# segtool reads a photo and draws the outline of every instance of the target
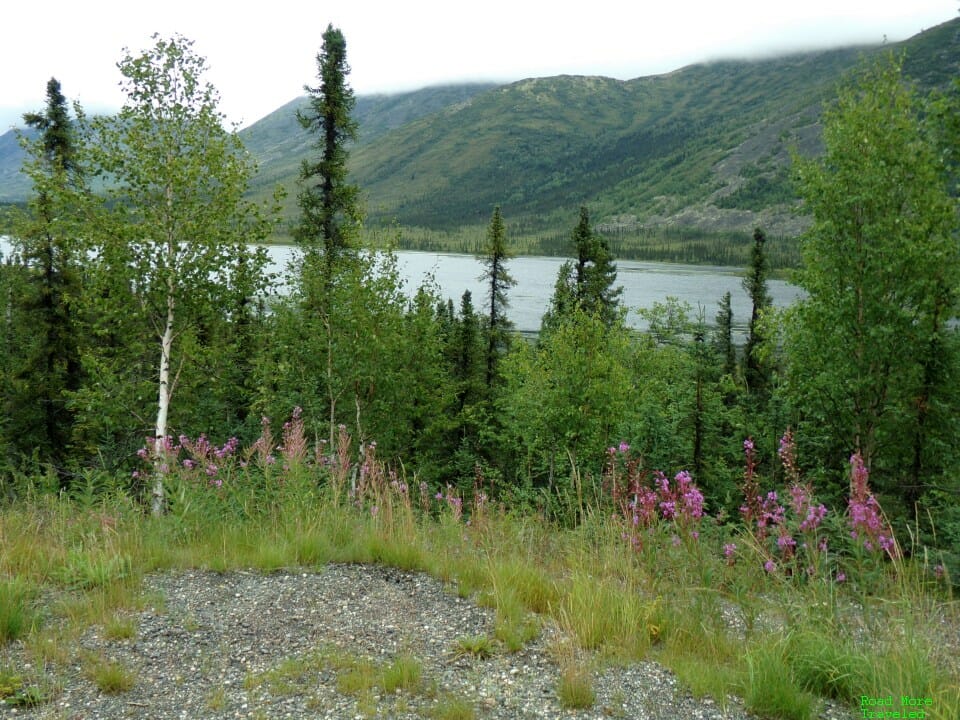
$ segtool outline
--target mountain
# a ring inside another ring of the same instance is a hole
[[[351,174],[364,191],[368,227],[398,225],[450,231],[486,224],[494,204],[502,205],[505,217],[519,233],[568,233],[580,204],[589,203],[592,217],[607,229],[689,228],[706,233],[747,232],[760,223],[772,234],[796,235],[806,222],[793,211],[796,204],[788,177],[791,150],[810,155],[821,150],[819,119],[823,103],[832,97],[841,78],[871,56],[886,51],[905,54],[905,72],[923,88],[941,87],[960,74],[960,20],[953,20],[895,45],[844,48],[755,61],[724,61],[693,65],[668,74],[623,81],[600,77],[565,76],[531,79],[489,88],[471,86],[471,94],[456,98],[453,87],[434,97],[429,90],[394,97],[399,107],[420,109],[368,130],[373,117],[384,117],[385,107],[366,117],[358,101],[361,137],[351,154]],[[289,189],[288,206],[293,214],[296,190],[295,170],[310,141],[297,127],[285,140],[285,152],[273,155],[258,141],[259,125],[277,123],[291,115],[292,103],[241,133],[250,150],[262,161],[258,190],[279,181]]]
[[[11,130],[0,136],[0,203],[24,201],[30,193],[30,183],[28,178],[19,171],[24,158],[24,153],[20,145],[15,131]]]
[[[291,201],[296,196],[296,183],[302,159],[311,151],[316,139],[302,128],[297,119],[297,111],[307,109],[308,98],[301,97],[291,101],[239,133],[245,145],[259,163],[259,172],[253,185],[254,191],[269,194],[278,182],[288,187]],[[357,98],[354,114],[359,126],[358,144],[362,146],[374,142],[391,131],[452,106],[468,102],[476,95],[496,87],[492,84],[466,84],[434,87],[400,94],[361,96]]]
[[[753,61],[724,61],[692,65],[667,74],[622,81],[608,78],[568,76],[529,79],[505,85],[454,85],[398,94],[358,97],[355,114],[360,126],[358,142],[351,151],[350,174],[363,190],[368,228],[400,225],[447,232],[485,226],[494,205],[500,204],[513,233],[569,235],[579,204],[589,204],[592,218],[607,230],[634,233],[669,228],[712,234],[748,232],[759,223],[772,235],[793,236],[804,227],[788,178],[791,150],[810,155],[821,150],[819,119],[823,103],[829,101],[842,77],[865,59],[887,50],[905,54],[905,72],[924,89],[941,87],[960,75],[960,18],[894,45],[835,49]],[[299,97],[239,133],[260,168],[251,194],[266,198],[279,183],[288,189],[286,212],[294,215],[300,160],[312,151],[313,139],[299,126],[295,113],[307,100]],[[0,201],[23,198],[26,188],[16,184],[10,133],[0,137]]]

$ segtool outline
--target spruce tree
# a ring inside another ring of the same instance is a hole
[[[512,324],[506,316],[506,309],[509,305],[505,292],[515,285],[515,281],[509,274],[506,267],[508,256],[506,245],[505,230],[500,207],[496,205],[488,228],[486,251],[482,261],[486,268],[481,278],[488,283],[487,302],[487,337],[485,382],[489,389],[494,383],[497,360],[508,345]]]
[[[767,283],[767,266],[764,246],[767,238],[761,228],[755,228],[753,236],[754,243],[751,253],[750,264],[747,275],[743,281],[743,286],[751,300],[752,307],[747,339],[744,351],[744,376],[748,389],[755,394],[763,394],[768,388],[771,375],[770,369],[760,356],[761,346],[764,340],[761,325],[761,318],[764,311],[771,306],[772,302]]]
[[[14,245],[19,253],[24,282],[21,294],[14,298],[10,319],[17,326],[16,366],[12,368],[12,392],[8,397],[6,412],[11,418],[11,433],[21,454],[28,456],[36,452],[41,460],[57,468],[63,478],[73,417],[67,406],[68,395],[80,385],[81,369],[77,344],[77,323],[72,307],[79,293],[81,250],[76,224],[84,185],[75,130],[59,81],[51,77],[46,88],[47,103],[43,112],[23,114],[25,125],[39,131],[40,135],[32,142],[22,138],[28,157],[24,170],[32,178],[35,194],[29,203],[27,214],[18,215],[14,225]]]
[[[303,186],[298,198],[300,218],[294,234],[304,253],[305,269],[320,271],[323,286],[329,286],[337,260],[351,248],[354,233],[360,221],[357,187],[347,181],[348,146],[357,139],[358,122],[351,116],[356,100],[346,78],[350,71],[347,61],[347,45],[342,32],[330,25],[324,33],[322,48],[316,57],[319,86],[304,86],[310,98],[307,111],[298,111],[297,117],[303,128],[317,135],[316,147],[320,156],[313,160],[303,160],[300,175]]]
[[[733,317],[731,292],[727,291],[719,302],[719,309],[715,318],[716,328],[714,339],[715,350],[721,361],[722,373],[732,376],[736,370],[736,348],[733,341]]]
[[[612,326],[619,316],[619,300],[623,287],[614,287],[617,273],[617,269],[607,243],[603,237],[592,230],[587,207],[581,205],[578,223],[573,232],[572,238],[577,255],[574,278],[576,288],[575,297],[578,304],[587,314],[597,314],[608,328]]]
[[[474,403],[483,398],[484,374],[481,367],[483,355],[479,320],[475,312],[472,300],[472,293],[466,289],[461,298],[459,316],[455,325],[453,364],[454,375],[457,383],[458,412],[462,412],[466,406]]]
[[[588,315],[597,315],[607,327],[612,327],[620,319],[619,300],[623,288],[614,286],[617,270],[608,246],[603,237],[593,232],[590,223],[588,209],[582,205],[577,225],[572,234],[572,241],[577,259],[566,263],[560,268],[549,308],[542,319],[541,332],[547,333],[556,329],[561,322],[578,308]]]

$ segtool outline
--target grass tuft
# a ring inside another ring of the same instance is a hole
[[[0,644],[5,644],[21,638],[33,629],[37,621],[36,615],[30,606],[37,592],[31,585],[21,578],[15,577],[11,579],[0,579]]]
[[[557,692],[560,705],[566,709],[586,709],[592,707],[596,699],[591,673],[582,668],[569,666],[562,670],[558,683]]]
[[[120,694],[131,690],[136,682],[136,673],[132,671],[119,662],[96,655],[91,654],[86,657],[84,664],[85,674],[97,687],[100,691],[106,694]]]
[[[416,690],[420,684],[423,670],[421,662],[410,654],[404,654],[397,657],[381,671],[380,683],[386,693],[393,693],[401,690],[410,691]]]
[[[819,708],[819,703],[811,693],[801,689],[793,680],[784,642],[778,639],[771,639],[748,649],[745,659],[747,670],[741,687],[746,708],[760,715],[779,718],[783,720],[813,720]]]
[[[488,635],[472,635],[458,638],[455,644],[455,651],[458,656],[470,656],[482,659],[490,658],[494,653],[494,642]]]
[[[429,717],[435,720],[475,720],[476,716],[476,712],[473,703],[459,697],[453,696],[444,696],[438,700],[437,704],[430,710]]]

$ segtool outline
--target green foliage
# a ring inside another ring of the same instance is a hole
[[[491,638],[486,635],[477,635],[473,636],[465,636],[457,639],[454,650],[460,655],[465,655],[475,657],[479,659],[485,659],[491,657],[494,653],[494,644]]]
[[[780,167],[773,173],[756,174],[751,177],[742,185],[733,192],[715,201],[717,207],[723,209],[736,209],[760,212],[773,206],[784,204],[789,205],[796,205],[797,198],[795,189],[791,181],[789,173],[785,167]]]
[[[554,292],[549,308],[543,319],[542,332],[548,333],[560,322],[563,317],[577,307],[581,308],[586,314],[599,316],[608,327],[614,325],[621,317],[619,303],[622,287],[613,287],[616,277],[616,267],[604,236],[593,231],[591,227],[587,208],[582,205],[578,222],[572,234],[572,241],[576,256],[575,262],[565,263],[559,270]]]
[[[496,378],[497,366],[500,357],[509,346],[511,324],[505,312],[509,304],[506,295],[507,291],[515,285],[515,280],[510,276],[506,266],[509,256],[506,245],[505,229],[500,207],[496,206],[492,215],[487,236],[487,244],[481,261],[486,268],[481,278],[486,281],[488,288],[485,303],[486,332],[487,336],[486,349],[486,371],[485,380],[488,388],[492,387]]]
[[[553,488],[568,468],[572,473],[578,467],[601,469],[604,449],[613,442],[617,428],[621,427],[634,387],[628,369],[632,364],[629,338],[623,327],[608,328],[602,319],[576,308],[534,347],[526,343],[518,343],[503,362],[505,385],[499,408],[509,442],[518,449],[519,479]]]
[[[353,92],[346,80],[349,69],[346,53],[346,42],[342,32],[330,24],[323,34],[323,45],[316,59],[320,86],[305,88],[309,95],[308,110],[297,110],[297,118],[304,129],[315,135],[319,159],[303,161],[300,173],[302,189],[298,197],[300,216],[294,235],[306,254],[305,263],[308,267],[322,261],[322,268],[318,268],[327,283],[332,281],[331,275],[340,255],[352,245],[352,238],[360,221],[356,186],[347,182],[348,143],[356,141],[358,124],[351,114],[356,102]]]
[[[34,615],[31,606],[35,596],[35,589],[21,578],[16,577],[9,579],[0,578],[0,646],[18,639],[32,630],[37,619]]]
[[[804,267],[796,278],[808,296],[789,311],[786,322],[788,359],[786,397],[798,413],[807,450],[833,468],[853,449],[860,449],[881,489],[894,491],[910,505],[917,500],[932,474],[958,460],[953,452],[932,457],[928,452],[942,431],[952,433],[956,399],[951,378],[957,364],[952,334],[944,325],[956,312],[955,290],[960,280],[960,256],[956,243],[956,207],[947,194],[936,148],[920,120],[921,107],[914,90],[904,82],[899,63],[890,58],[868,66],[856,79],[847,83],[825,117],[826,156],[821,162],[796,159],[800,188],[815,222],[802,241]]]
[[[338,425],[349,427],[360,448],[374,440],[381,456],[415,463],[418,471],[431,478],[447,460],[451,438],[451,415],[456,399],[456,385],[449,366],[441,325],[436,322],[434,310],[438,301],[435,289],[425,285],[411,302],[404,295],[394,256],[362,253],[338,264],[335,282],[308,292],[319,301],[318,310],[309,309],[298,294],[272,304],[271,342],[264,345],[256,364],[258,396],[255,406],[260,414],[271,418],[284,417],[291,407],[302,407],[307,437],[326,443],[326,452],[332,452],[337,442]]]
[[[789,660],[784,643],[777,640],[771,640],[758,646],[746,655],[745,660],[747,670],[743,688],[744,701],[747,709],[761,715],[782,718],[786,720],[812,720],[816,715],[819,705],[814,695],[800,688],[792,681],[789,668]]]
[[[760,228],[756,228],[753,234],[754,244],[751,254],[750,263],[747,274],[743,281],[743,286],[751,300],[751,313],[746,344],[744,349],[743,374],[748,389],[756,396],[762,396],[768,391],[771,378],[771,368],[762,355],[765,351],[763,345],[765,339],[762,332],[762,315],[771,307],[772,303],[767,284],[767,265],[765,251],[766,235]]]
[[[719,303],[719,309],[715,318],[716,331],[714,337],[714,346],[717,354],[721,360],[723,373],[731,376],[735,374],[737,365],[736,358],[736,347],[733,341],[733,315],[730,292],[728,291],[724,295]]]
[[[136,673],[118,661],[112,660],[98,655],[88,654],[85,659],[84,666],[85,673],[101,692],[109,695],[121,694],[130,690],[136,683]]]
[[[589,672],[582,668],[574,667],[569,667],[562,670],[557,689],[557,694],[561,707],[571,710],[591,708],[594,704],[596,697],[591,676]]]
[[[10,440],[10,452],[24,461],[36,452],[60,474],[62,484],[66,484],[69,447],[75,415],[68,406],[67,396],[82,384],[77,304],[80,292],[85,247],[78,224],[86,194],[82,150],[59,82],[54,77],[47,83],[47,104],[43,112],[24,114],[25,124],[38,132],[31,141],[27,135],[19,136],[27,157],[23,169],[33,184],[33,194],[25,210],[13,213],[14,262],[4,269],[3,282],[7,320],[3,363],[6,376],[3,409]]]
[[[236,135],[223,130],[216,90],[203,80],[207,63],[195,54],[190,41],[178,36],[168,40],[156,38],[155,47],[137,56],[128,53],[119,64],[128,101],[116,117],[95,119],[87,126],[93,167],[108,178],[109,204],[100,208],[87,227],[95,252],[89,266],[82,305],[85,311],[85,341],[81,350],[87,381],[72,397],[78,415],[76,441],[92,454],[104,448],[131,452],[148,431],[144,419],[155,416],[154,435],[166,435],[168,421],[184,431],[215,420],[237,426],[244,419],[243,389],[221,386],[210,392],[211,379],[234,378],[248,368],[258,313],[249,298],[263,291],[268,281],[263,272],[266,254],[247,245],[264,240],[270,228],[261,209],[242,199],[254,170]],[[175,390],[185,397],[172,412],[170,402]]]
[[[401,654],[393,659],[390,664],[383,668],[380,683],[386,693],[394,693],[400,690],[413,691],[419,687],[423,672],[422,663],[415,657],[409,654]]]

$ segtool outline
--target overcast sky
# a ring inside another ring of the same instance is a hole
[[[151,35],[179,33],[195,41],[195,51],[209,60],[209,79],[221,93],[221,109],[232,122],[247,126],[299,95],[305,83],[314,83],[321,35],[331,21],[347,39],[351,84],[358,95],[407,90],[443,83],[480,80],[506,81],[560,74],[604,75],[624,79],[668,72],[688,64],[712,59],[758,57],[790,51],[842,45],[899,41],[957,16],[959,0],[593,0],[589,2],[403,0],[271,0],[255,3],[215,3],[202,0],[131,1],[127,0],[51,0],[41,3],[9,2],[2,13],[5,30],[0,44],[0,135],[26,111],[43,109],[47,79],[57,77],[66,96],[91,112],[117,109],[123,102],[116,65],[126,46],[136,53],[152,45]]]

